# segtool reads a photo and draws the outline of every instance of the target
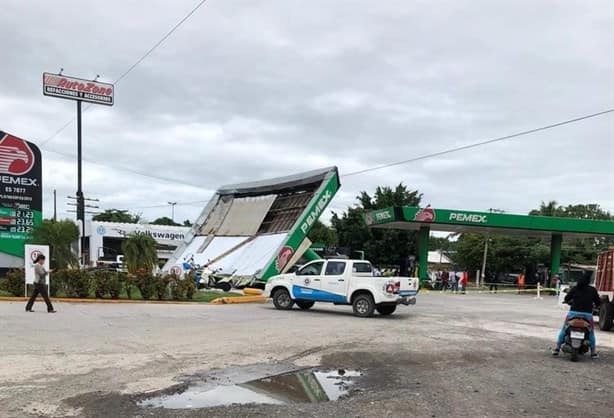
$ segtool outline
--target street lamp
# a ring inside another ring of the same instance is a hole
[[[171,218],[174,224],[174,208],[177,203],[178,202],[169,202],[171,201],[167,202],[170,206],[171,204],[172,212],[172,216]]]

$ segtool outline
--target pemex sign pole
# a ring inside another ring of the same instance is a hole
[[[82,102],[112,106],[114,103],[114,85],[97,81],[97,76],[95,80],[87,80],[73,77],[65,76],[60,72],[59,74],[47,73],[43,73],[43,94],[47,96],[57,97],[77,101],[77,190],[76,194],[77,200],[77,219],[81,225],[81,234],[80,241],[82,264],[86,265],[85,248],[85,202],[82,185]]]

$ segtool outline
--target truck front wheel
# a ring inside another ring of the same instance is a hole
[[[389,315],[395,312],[397,306],[395,305],[380,305],[376,307],[376,308],[379,314],[383,316]]]
[[[293,308],[294,302],[291,298],[287,290],[282,288],[274,291],[272,299],[275,307],[279,310],[289,310]]]
[[[611,330],[613,326],[614,314],[614,304],[606,301],[602,301],[600,308],[599,315],[599,326],[600,330],[607,331]]]
[[[353,303],[352,302],[353,307],[353,311],[356,316],[363,317],[369,317],[373,315],[375,308],[375,304],[373,298],[370,294],[363,293],[355,297]]]

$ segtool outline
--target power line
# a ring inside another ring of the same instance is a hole
[[[552,124],[541,127],[528,130],[492,139],[474,143],[433,153],[420,156],[409,159],[386,164],[352,172],[341,175],[340,177],[347,177],[365,173],[417,161],[465,150],[503,141],[549,129],[604,115],[610,113],[614,112],[614,107],[603,111],[575,118]]]
[[[174,202],[176,206],[187,206],[199,203],[205,203],[209,201],[210,200],[199,200],[197,201],[176,202]],[[150,206],[133,207],[130,209],[148,209],[161,208],[165,208],[169,206],[168,202],[167,204],[154,205]]]
[[[146,58],[171,35],[201,7],[207,0],[201,0],[196,6],[175,25],[155,44],[142,56],[130,67],[115,80],[114,83],[118,83],[125,77],[137,66]]]
[[[170,183],[184,185],[200,189],[205,189],[201,186],[195,184],[188,181],[150,174],[138,171],[124,166],[106,163],[99,162],[86,159],[83,159],[83,161],[100,166],[109,168],[113,168],[124,171],[144,177],[150,178]],[[59,155],[63,157],[72,159],[76,156],[69,154],[56,151],[46,150],[48,152]]]
[[[368,172],[417,161],[485,145],[553,128],[614,112],[614,108],[579,117],[537,128],[505,136],[463,146],[421,156],[406,160],[386,164],[344,174],[339,177],[348,177]],[[141,176],[155,179],[170,183],[186,185],[196,188],[203,189],[203,187],[186,181],[160,176],[153,175],[122,166],[88,160],[83,161],[101,166],[114,168],[135,174]],[[46,151],[68,158],[73,158],[76,156],[69,154],[48,150]],[[151,207],[142,207],[142,209],[150,208],[163,207],[168,205],[158,205]],[[195,201],[191,203],[201,203],[207,201]]]
[[[113,84],[117,84],[123,79],[136,67],[152,53],[184,23],[208,0],[201,0],[192,8],[188,14],[187,14],[179,21],[159,40],[134,63],[118,77],[113,82]],[[39,144],[40,148],[52,140],[75,121],[75,118],[72,119],[59,128],[55,133]],[[82,111],[86,111],[92,106],[89,103]]]

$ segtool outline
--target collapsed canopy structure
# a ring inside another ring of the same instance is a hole
[[[279,178],[225,186],[218,189],[194,224],[184,243],[180,245],[164,267],[163,271],[181,273],[186,263],[199,268],[205,267],[234,278],[252,278],[265,281],[271,276],[287,270],[306,252],[310,245],[307,235],[316,221],[330,202],[340,186],[337,167],[332,167]]]

